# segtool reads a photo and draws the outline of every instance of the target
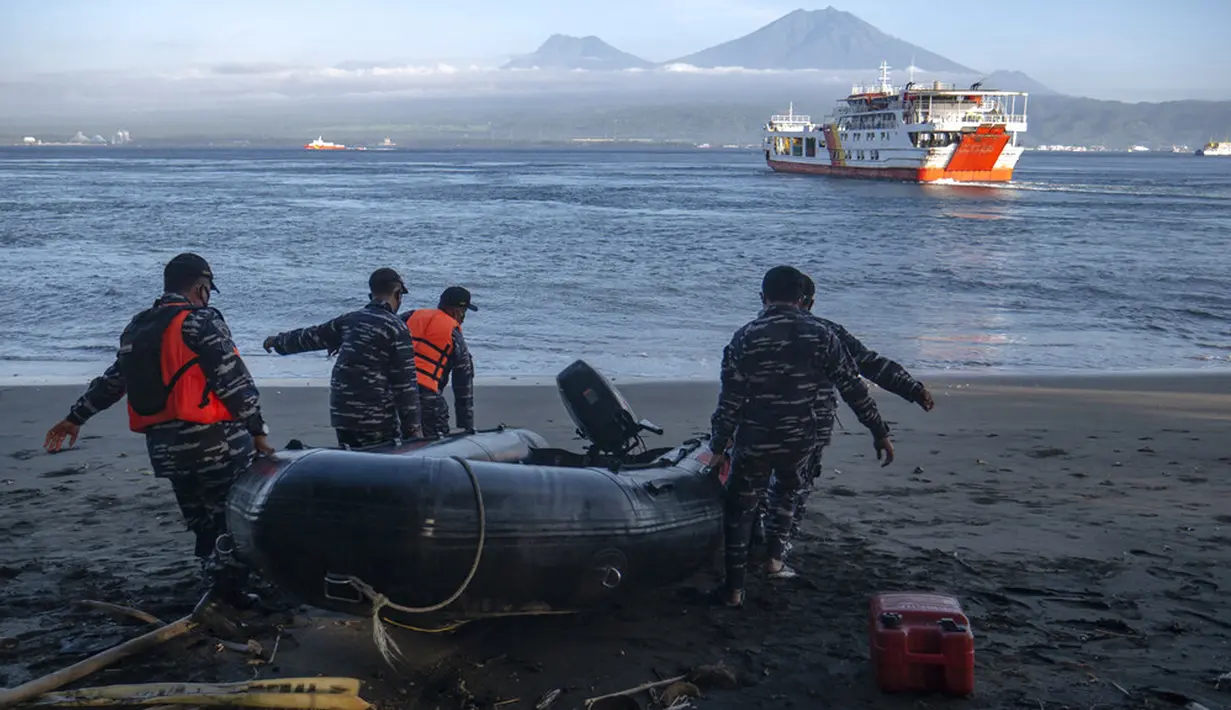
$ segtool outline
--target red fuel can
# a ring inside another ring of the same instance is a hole
[[[946,595],[918,592],[878,593],[872,597],[870,607],[870,650],[878,684],[882,691],[887,693],[933,691],[959,696],[971,695],[974,689],[974,639],[969,622],[957,598]]]

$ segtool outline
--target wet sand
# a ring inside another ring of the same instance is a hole
[[[387,707],[472,707],[533,708],[547,690],[563,689],[553,708],[581,708],[583,699],[721,661],[735,672],[739,687],[710,689],[695,704],[703,708],[794,707],[1144,707],[1188,697],[1214,709],[1231,704],[1231,681],[1214,682],[1231,669],[1231,374],[1080,377],[929,377],[938,407],[929,414],[881,390],[874,393],[895,432],[896,462],[880,469],[867,434],[844,408],[806,529],[791,558],[801,577],[776,583],[754,578],[744,611],[699,607],[681,592],[713,582],[713,573],[603,613],[474,623],[452,634],[396,634],[411,666],[399,674],[386,667],[372,645],[370,622],[298,607],[256,629],[268,650],[283,625],[274,662],[260,665],[198,637],[182,639],[81,681],[78,686],[126,682],[232,680],[309,675],[348,675],[364,680],[363,697]],[[20,386],[0,389],[0,686],[11,687],[139,634],[142,626],[74,605],[83,598],[136,606],[169,621],[189,611],[197,598],[191,543],[167,483],[151,477],[142,438],[127,432],[120,405],[89,422],[76,448],[53,457],[40,450],[45,430],[63,415],[81,388]],[[879,694],[867,660],[867,599],[880,590],[937,590],[960,597],[976,632],[976,695],[967,701]],[[535,429],[555,445],[578,445],[555,389],[532,386],[483,386],[476,397],[480,427],[503,423]],[[708,383],[636,383],[621,387],[637,412],[664,427],[667,444],[706,430],[717,387]],[[262,398],[277,446],[297,437],[312,445],[332,445],[325,389],[265,384]]]

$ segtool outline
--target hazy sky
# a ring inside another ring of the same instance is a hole
[[[25,79],[36,73],[94,70],[172,71],[194,65],[262,63],[323,66],[351,60],[414,63],[495,60],[534,50],[550,33],[595,34],[619,48],[651,60],[668,60],[740,36],[794,9],[821,9],[827,4],[852,12],[888,33],[980,70],[1019,69],[1061,92],[1133,101],[1191,97],[1231,99],[1231,55],[1225,33],[1231,25],[1231,0],[1036,0],[984,6],[921,4],[915,0],[870,0],[803,5],[797,0],[465,0],[333,0],[0,0],[0,75]]]

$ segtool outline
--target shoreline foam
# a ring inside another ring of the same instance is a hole
[[[1084,380],[1092,381],[1118,379],[1142,381],[1157,378],[1210,378],[1231,377],[1231,367],[1175,367],[1171,368],[1147,368],[1130,370],[1096,369],[1031,370],[1027,369],[922,369],[908,368],[912,375],[923,381],[950,384],[960,380],[985,383],[1034,381],[1063,383]],[[89,374],[63,375],[0,375],[0,387],[84,387],[107,366],[102,365]],[[555,387],[555,374],[476,376],[475,387]],[[605,375],[617,386],[638,385],[717,384],[719,376],[693,378]],[[258,387],[297,388],[330,387],[329,372],[321,376],[254,376]]]

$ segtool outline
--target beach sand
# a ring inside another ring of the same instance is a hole
[[[1143,707],[1191,697],[1213,709],[1231,704],[1231,681],[1214,682],[1231,669],[1231,376],[1224,374],[1083,377],[928,377],[938,405],[930,414],[879,389],[873,393],[894,430],[897,461],[880,469],[868,434],[844,407],[806,528],[791,557],[801,577],[773,583],[754,575],[744,611],[705,608],[672,589],[603,613],[474,623],[452,634],[396,634],[411,667],[399,674],[387,667],[372,646],[370,622],[301,607],[274,620],[284,625],[274,662],[258,666],[199,637],[186,637],[75,684],[346,675],[364,680],[363,697],[387,707],[477,707],[532,708],[549,689],[564,690],[552,708],[579,708],[587,698],[721,661],[736,672],[739,687],[710,689],[695,703],[702,708],[795,707]],[[53,456],[40,449],[46,429],[61,418],[82,388],[17,386],[0,389],[0,685],[11,687],[142,633],[141,626],[74,605],[85,598],[140,607],[168,621],[188,612],[197,598],[190,541],[167,483],[151,477],[142,439],[126,430],[122,405],[90,421],[75,449]],[[954,592],[963,602],[976,634],[976,696],[964,701],[879,694],[868,661],[868,596],[883,589]],[[570,422],[553,387],[483,386],[475,397],[480,428],[502,423],[535,429],[554,444],[577,447]],[[620,386],[639,415],[665,426],[664,445],[706,430],[717,390],[714,383],[640,383]],[[324,389],[264,385],[262,401],[278,447],[295,437],[311,445],[333,445]],[[682,588],[709,585],[716,575],[707,572]],[[258,639],[270,649],[277,632],[266,628]]]

